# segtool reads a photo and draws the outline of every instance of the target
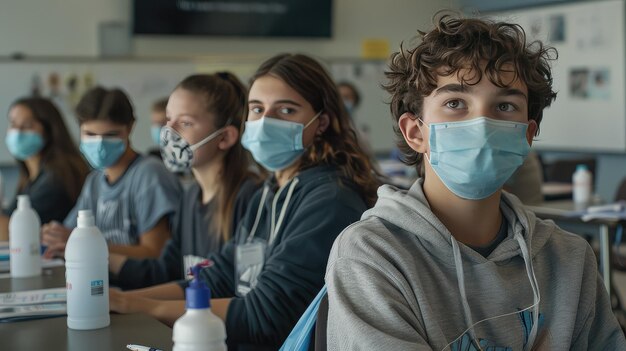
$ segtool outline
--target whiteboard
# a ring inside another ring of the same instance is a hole
[[[175,61],[167,62],[137,61],[85,61],[83,62],[34,62],[8,61],[0,62],[0,132],[3,140],[8,124],[8,110],[12,102],[21,97],[31,95],[32,85],[38,85],[43,96],[50,97],[61,111],[75,143],[79,138],[79,129],[73,108],[89,85],[98,84],[108,88],[121,87],[129,96],[134,108],[136,122],[131,139],[131,143],[135,149],[142,152],[154,146],[150,137],[150,112],[152,104],[155,100],[169,95],[178,82],[188,75],[196,72],[198,67],[192,62]],[[0,145],[0,163],[14,162],[3,141]],[[55,74],[58,84],[51,83]],[[56,85],[58,89],[51,88]]]
[[[625,53],[625,13],[623,0],[607,0],[603,1],[577,2],[573,4],[549,6],[494,14],[489,17],[519,24],[524,28],[529,39],[538,39],[556,48],[559,55],[558,60],[553,62],[554,89],[558,95],[552,106],[545,110],[538,137],[534,145],[539,149],[554,150],[624,152],[626,148]]]

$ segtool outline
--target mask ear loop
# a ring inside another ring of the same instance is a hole
[[[430,165],[430,159],[428,155],[428,152],[424,152],[423,154],[425,159],[427,160]],[[423,119],[418,117],[417,120],[421,122],[421,123],[427,127],[429,127],[429,125],[424,122]],[[430,144],[429,147],[430,149]],[[421,129],[420,130],[421,132]]]
[[[303,130],[304,130],[309,126],[317,119],[318,119],[321,114],[322,114],[323,110],[321,110],[304,126]]]
[[[190,151],[194,151],[196,150],[210,141],[216,137],[224,131],[226,127],[228,127],[232,121],[232,118],[229,118],[226,122],[226,124],[221,128],[212,133],[208,136],[197,143],[189,146]]]

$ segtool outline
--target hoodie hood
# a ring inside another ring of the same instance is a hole
[[[374,216],[397,226],[406,231],[415,235],[422,241],[433,256],[443,259],[445,264],[454,265],[455,269],[460,299],[463,309],[463,316],[467,327],[466,331],[477,346],[481,344],[475,333],[475,327],[482,322],[507,316],[513,313],[509,313],[494,315],[477,322],[474,321],[466,292],[464,261],[474,264],[479,264],[489,260],[496,262],[503,262],[520,254],[524,262],[529,284],[533,295],[533,303],[522,310],[532,310],[532,324],[525,350],[531,350],[537,335],[540,298],[540,293],[532,262],[532,255],[538,252],[547,240],[548,235],[533,237],[535,226],[535,217],[532,213],[525,211],[522,205],[513,195],[503,194],[500,207],[509,225],[507,238],[495,249],[487,259],[465,245],[458,242],[431,211],[422,190],[423,180],[419,178],[407,192],[403,191],[391,186],[384,186],[379,189],[378,194],[379,198],[374,208],[364,213],[362,220]],[[459,339],[452,341],[448,346],[454,343]]]
[[[423,179],[419,178],[408,191],[402,190],[390,185],[382,185],[378,191],[378,199],[374,207],[365,212],[362,216],[362,220],[372,217],[380,218],[416,236],[429,248],[433,255],[440,258],[447,263],[453,264],[452,235],[431,210],[422,189]],[[532,257],[536,255],[546,243],[552,230],[546,230],[536,231],[537,220],[535,214],[525,209],[519,200],[515,196],[502,191],[501,203],[500,207],[508,225],[508,234],[506,239],[486,258],[465,245],[458,244],[464,260],[469,262],[479,264],[488,260],[496,262],[503,262],[521,254],[519,244],[515,238],[516,234],[522,235]],[[552,222],[539,224],[554,227]]]

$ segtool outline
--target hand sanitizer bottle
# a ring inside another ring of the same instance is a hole
[[[592,195],[592,174],[585,165],[579,164],[576,168],[572,178],[573,188],[573,199],[576,204],[582,204],[587,205],[590,203]]]
[[[39,216],[32,208],[28,195],[18,195],[18,201],[17,208],[11,216],[9,223],[10,274],[14,278],[31,277],[41,275],[41,259],[40,236],[41,225]]]
[[[203,282],[199,281],[198,276],[201,266],[197,265],[192,268],[194,278],[186,290],[186,313],[177,320],[173,327],[173,338],[174,344],[173,351],[226,351],[227,349],[225,344],[226,334],[224,322],[210,311],[210,291]]]
[[[72,232],[68,240],[65,251],[66,267],[67,309],[67,324],[70,329],[86,330],[102,328],[110,324],[109,308],[108,255],[108,247],[102,234],[95,225],[95,221],[91,210],[81,210],[78,215],[77,226]]]

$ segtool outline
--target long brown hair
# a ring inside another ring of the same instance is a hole
[[[43,127],[44,146],[40,152],[42,168],[51,173],[55,179],[61,183],[71,201],[75,202],[78,198],[89,169],[73,141],[64,122],[60,112],[50,100],[40,97],[27,97],[18,99],[10,107],[23,106],[29,109],[34,117]],[[19,191],[23,190],[29,181],[30,175],[24,161],[18,160],[20,175],[18,186]]]
[[[214,115],[213,121],[215,129],[219,129],[229,125],[235,126],[238,130],[240,139],[244,127],[247,96],[247,91],[243,84],[233,74],[226,72],[220,72],[212,75],[204,74],[191,75],[178,84],[177,89],[183,89],[198,94],[203,97],[207,111]],[[250,170],[251,160],[249,154],[242,146],[239,140],[232,147],[227,150],[223,158],[222,172],[216,181],[221,183],[216,194],[217,203],[215,207],[216,211],[211,214],[212,218],[211,224],[213,228],[221,233],[222,238],[225,242],[230,238],[233,227],[233,216],[236,199],[240,188],[245,180],[250,179],[260,183],[260,177]]]
[[[281,54],[271,58],[263,63],[252,77],[251,82],[263,76],[269,75],[279,78],[291,87],[310,103],[315,111],[321,111],[328,115],[330,124],[324,133],[317,137],[301,158],[300,169],[305,169],[320,164],[329,164],[337,166],[342,172],[344,177],[353,181],[359,188],[364,199],[369,205],[373,205],[376,200],[376,191],[379,185],[378,176],[369,158],[360,148],[356,133],[340,98],[336,85],[322,66],[313,58],[300,54]]]

